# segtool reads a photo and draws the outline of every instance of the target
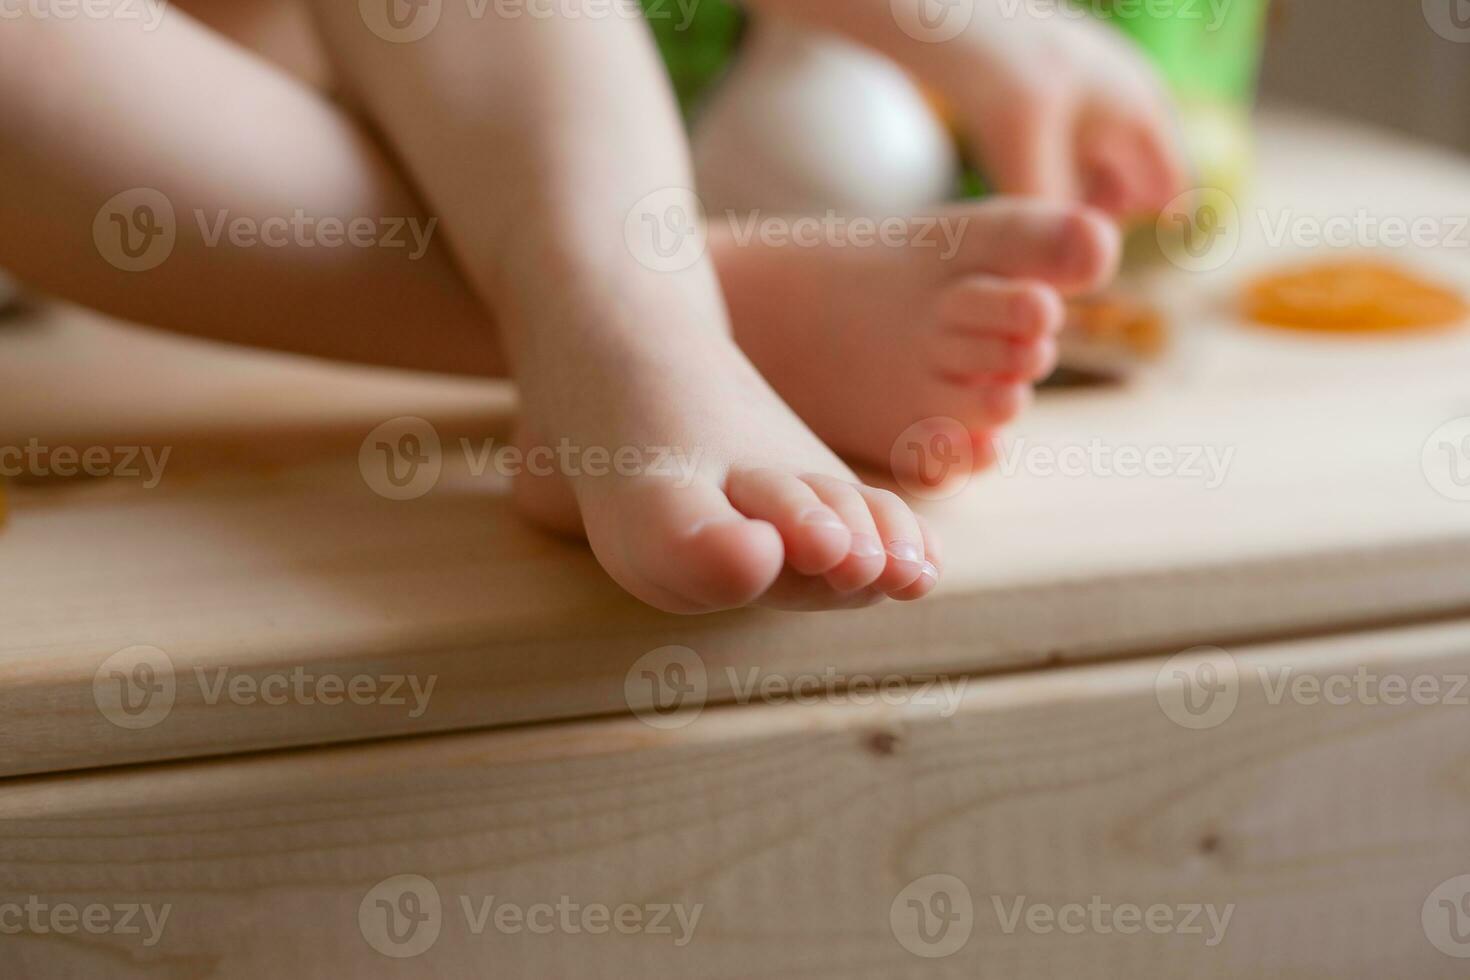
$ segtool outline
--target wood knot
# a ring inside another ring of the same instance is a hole
[[[867,737],[866,746],[871,753],[880,756],[891,756],[897,754],[901,746],[902,738],[900,733],[893,731],[879,731],[871,734]]]

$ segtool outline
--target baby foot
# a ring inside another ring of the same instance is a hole
[[[1120,251],[1119,233],[1112,222],[1087,208],[1011,199],[954,207],[907,220],[907,231],[886,244],[741,244],[733,233],[712,234],[716,259],[740,346],[791,408],[833,449],[850,458],[889,469],[895,443],[910,426],[930,418],[954,418],[974,436],[977,468],[991,462],[989,435],[1015,417],[1029,401],[1033,384],[1053,370],[1064,309],[1061,295],[1094,290],[1112,276]]]
[[[793,609],[832,609],[867,605],[886,596],[904,600],[921,598],[936,585],[941,562],[937,539],[898,496],[863,484],[779,399],[727,336],[711,331],[670,332],[650,330],[627,348],[584,362],[586,351],[566,352],[560,358],[584,363],[523,376],[523,452],[540,449],[542,461],[573,459],[571,466],[527,468],[516,480],[515,498],[527,516],[561,531],[584,533],[603,568],[628,592],[654,606],[673,613],[699,613],[756,604]]]
[[[937,91],[983,161],[983,168],[1000,192],[1082,201],[1118,216],[1155,213],[1184,189],[1186,177],[1170,103],[1156,72],[1129,40],[1113,28],[1094,19],[1024,6],[1010,13],[988,7],[979,9],[968,30],[950,41],[931,46],[921,63],[908,65]]]

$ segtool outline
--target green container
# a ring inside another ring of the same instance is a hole
[[[1093,0],[1100,16],[1134,39],[1146,51],[1178,97],[1190,101],[1218,101],[1246,107],[1253,101],[1260,58],[1263,21],[1269,0]]]

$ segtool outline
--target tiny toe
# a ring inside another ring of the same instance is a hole
[[[1144,210],[1153,194],[1154,175],[1144,159],[1142,139],[1148,124],[1138,109],[1132,108],[1125,113],[1111,107],[1090,116],[1078,135],[1076,167],[1086,203],[1120,220],[1124,220]]]
[[[1045,379],[1053,373],[1057,367],[1059,355],[1058,343],[1054,338],[1046,337],[1034,343],[1020,345],[1019,358],[1020,362],[1012,377],[1026,381],[1035,382]]]
[[[772,524],[743,517],[716,486],[700,481],[684,487],[662,479],[613,494],[592,503],[585,513],[589,541],[602,564],[617,581],[641,600],[671,613],[693,613],[740,607],[754,602],[774,583],[785,561],[782,539]]]
[[[932,529],[929,523],[921,517],[915,515],[920,527],[926,554],[923,570],[918,578],[911,585],[891,593],[891,598],[900,601],[911,601],[922,598],[930,593],[937,584],[942,572],[942,550],[938,535]]]
[[[886,552],[886,564],[874,587],[890,595],[915,583],[924,572],[925,553],[921,528],[916,517],[906,503],[893,492],[864,486],[857,489],[868,505]]]
[[[1030,384],[1012,383],[1001,383],[990,385],[983,385],[977,390],[977,415],[992,427],[1002,426],[1012,421],[1020,415],[1030,403],[1034,390]]]
[[[1088,292],[1099,288],[1112,278],[1117,271],[1122,249],[1121,232],[1117,225],[1101,212],[1090,208],[1075,209],[1061,221],[1054,257],[1057,275],[1048,281],[1067,292]]]
[[[968,276],[949,288],[940,300],[939,317],[947,332],[999,334],[1017,339],[1033,339],[1057,333],[1065,321],[1066,311],[1064,302],[1054,289],[1041,282],[1003,279],[989,276]]]
[[[1124,169],[1111,159],[1083,164],[1083,176],[1080,182],[1084,189],[1084,199],[1087,204],[1116,217],[1124,217],[1135,208],[1143,195],[1135,192],[1134,181]]]
[[[1150,179],[1148,185],[1149,191],[1140,206],[1150,212],[1160,212],[1169,201],[1185,190],[1188,179],[1187,171],[1177,147],[1177,140],[1171,138],[1165,123],[1146,127],[1136,137],[1140,148],[1139,153]]]
[[[942,382],[944,388],[942,404],[936,406],[936,413],[956,419],[972,433],[991,434],[1013,421],[1026,409],[1033,395],[1032,384],[1007,380],[975,381],[953,377],[945,377]]]
[[[838,513],[824,503],[809,485],[793,475],[772,469],[742,469],[730,473],[726,488],[730,503],[747,517],[768,522],[778,530],[785,545],[786,559],[794,570],[804,575],[820,575],[841,563],[850,551],[852,534]]]
[[[1066,201],[1074,191],[1067,162],[1070,139],[1069,114],[1053,89],[1046,86],[1032,85],[1018,88],[995,104],[1007,107],[983,120],[977,128],[988,176],[1002,195]]]
[[[826,572],[826,582],[838,593],[850,593],[871,587],[885,568],[886,559],[878,529],[867,503],[854,485],[833,477],[822,475],[810,475],[804,479],[823,502],[841,516],[851,532],[851,541],[848,553],[836,566]]]
[[[1079,168],[1084,174],[1085,199],[1090,204],[1118,218],[1127,219],[1155,215],[1185,187],[1186,171],[1166,111],[1158,107],[1143,107],[1120,115],[1108,114],[1098,119],[1084,135]]]
[[[1001,277],[1040,280],[1069,293],[1088,291],[1097,288],[1115,273],[1121,250],[1121,232],[1105,213],[1085,206],[1016,199],[999,199],[976,208],[975,218],[981,229],[966,236],[960,257],[972,270]]]
[[[1036,381],[1050,373],[1054,367],[1057,354],[1057,343],[1050,338],[1022,341],[1004,337],[984,337],[950,336],[937,344],[934,354],[934,369],[945,379],[960,385],[984,382],[1025,382]]]

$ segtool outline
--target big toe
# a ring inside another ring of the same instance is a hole
[[[1015,199],[982,204],[970,217],[960,258],[972,273],[987,273],[1003,277],[1036,279],[1069,293],[1087,292],[1103,285],[1115,274],[1121,253],[1121,233],[1117,225],[1102,212],[1086,206]]]
[[[589,542],[604,567],[625,589],[649,604],[672,613],[701,613],[750,605],[772,587],[785,564],[782,536],[770,522],[749,519],[736,510],[718,487],[699,481],[684,485],[674,481],[649,479],[616,489],[583,509]]]

